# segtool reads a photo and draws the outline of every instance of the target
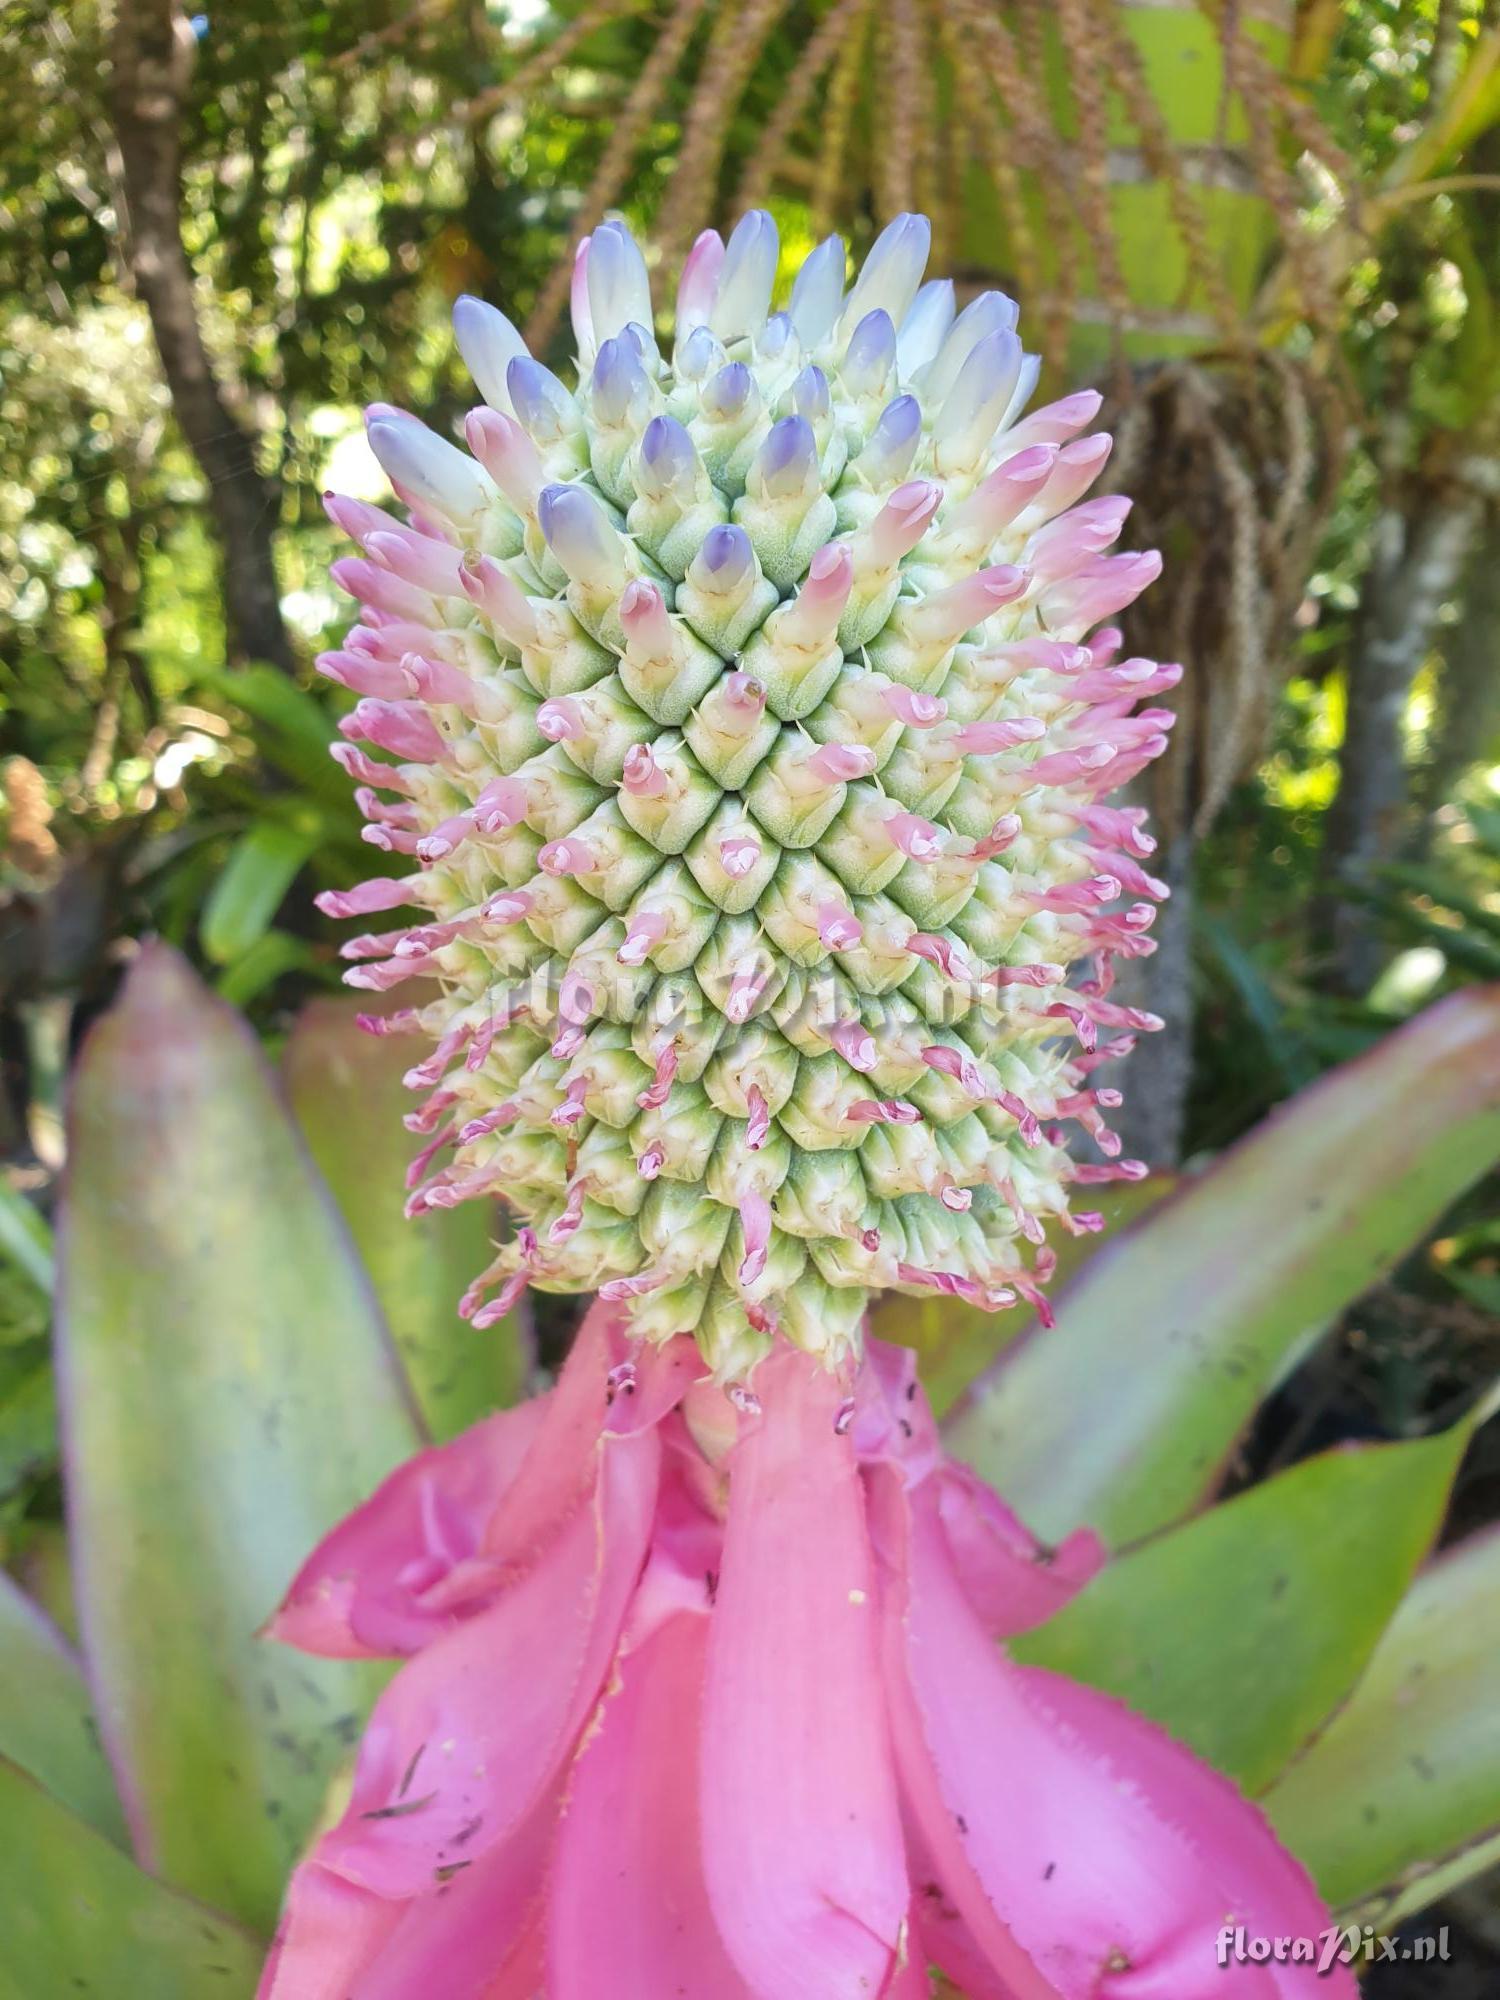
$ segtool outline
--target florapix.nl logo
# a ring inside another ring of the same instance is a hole
[[[1446,1925],[1433,1934],[1412,1937],[1384,1935],[1370,1925],[1331,1926],[1315,1936],[1272,1937],[1249,1934],[1244,1926],[1226,1925],[1217,1936],[1217,1963],[1222,1969],[1234,1964],[1288,1963],[1313,1965],[1321,1977],[1341,1966],[1361,1967],[1380,1962],[1445,1962],[1451,1957]]]

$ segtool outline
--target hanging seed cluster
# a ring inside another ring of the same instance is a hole
[[[1129,502],[1082,498],[1110,450],[1089,392],[1023,415],[1035,378],[1009,299],[986,292],[957,314],[951,284],[923,281],[930,231],[918,215],[896,218],[847,292],[844,244],[829,238],[802,265],[785,311],[770,311],[779,250],[770,216],[752,211],[729,238],[701,236],[683,270],[671,357],[658,349],[646,265],[623,224],[604,223],[580,250],[572,296],[579,380],[572,390],[529,355],[508,319],[475,299],[458,303],[455,334],[485,402],[466,420],[467,453],[387,405],[369,411],[369,438],[407,517],[330,495],[329,512],[363,547],[334,571],[360,603],[359,622],[320,669],[358,695],[336,754],[358,783],[368,840],[410,866],[321,900],[337,916],[414,909],[409,925],[347,942],[351,985],[420,996],[367,1025],[431,1039],[407,1081],[425,1095],[407,1122],[426,1139],[412,1173],[412,1211],[500,1196],[519,1223],[462,1303],[477,1325],[499,1317],[526,1285],[624,1299],[643,1337],[693,1331],[721,1380],[740,1380],[779,1333],[837,1363],[850,1353],[871,1291],[936,1289],[993,1308],[1036,1297],[1050,1267],[1044,1223],[1088,1230],[1099,1218],[1068,1209],[1073,1186],[1142,1171],[1119,1154],[1092,1071],[1153,1021],[1109,999],[1113,959],[1146,952],[1156,897],[1140,813],[1100,802],[1162,749],[1169,716],[1148,704],[1179,672],[1118,653],[1110,618],[1158,573],[1154,554],[1110,555]],[[1093,1135],[1093,1163],[1069,1157],[1068,1127]]]

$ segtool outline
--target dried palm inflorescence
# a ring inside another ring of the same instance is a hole
[[[1169,559],[1161,586],[1123,620],[1130,643],[1184,661],[1187,670],[1172,702],[1178,721],[1169,749],[1144,781],[1154,817],[1167,837],[1204,834],[1232,787],[1258,762],[1316,543],[1337,490],[1347,420],[1339,398],[1309,370],[1281,356],[1228,351],[1141,371],[1111,419],[1117,444],[1107,474],[1109,486],[1132,496],[1131,540],[1166,550]]]
[[[1267,52],[1255,8],[1196,0],[1218,46],[1221,133],[1234,127],[1236,142],[1180,143],[1148,73],[1129,10],[1117,0],[1012,0],[839,0],[795,16],[787,0],[670,0],[650,11],[638,0],[598,0],[517,50],[513,72],[464,108],[472,126],[531,102],[565,61],[587,66],[596,35],[649,12],[657,38],[611,118],[603,154],[577,208],[573,248],[628,194],[653,130],[675,121],[674,164],[651,231],[669,263],[679,260],[703,224],[785,193],[810,204],[815,230],[865,212],[882,221],[915,206],[931,213],[940,254],[953,259],[978,177],[992,190],[1004,231],[1003,261],[1039,317],[1044,352],[1060,361],[1075,314],[1102,315],[1115,332],[1145,323],[1129,289],[1111,205],[1116,188],[1142,179],[1161,184],[1185,271],[1184,311],[1168,317],[1230,340],[1242,330],[1203,194],[1217,186],[1255,192],[1275,219],[1304,308],[1319,314],[1326,290],[1298,218],[1298,192],[1288,160],[1305,153],[1340,180],[1348,164]],[[542,293],[526,330],[533,347],[548,338],[567,300],[571,251]],[[743,158],[731,158],[732,134],[749,111],[758,129]]]

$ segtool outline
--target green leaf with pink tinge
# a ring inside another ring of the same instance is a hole
[[[66,1806],[122,1847],[127,1843],[124,1820],[108,1764],[101,1747],[91,1698],[79,1659],[51,1621],[6,1572],[0,1570],[0,1755],[11,1759]]]
[[[491,1260],[495,1210],[478,1201],[428,1211],[411,1221],[403,1216],[405,1169],[418,1143],[403,1128],[402,1117],[417,1101],[401,1082],[413,1057],[408,1040],[372,1036],[357,1027],[354,1006],[333,998],[312,1001],[300,1015],[283,1052],[283,1073],[291,1104],[316,1163],[336,1198],[376,1290],[432,1437],[443,1441],[495,1409],[516,1402],[523,1390],[529,1344],[523,1307],[492,1328],[477,1332],[457,1315],[456,1304],[468,1282]]]
[[[947,1420],[946,1441],[998,1487],[1036,1533],[1054,1540],[1085,1523],[1120,1548],[1190,1513],[1213,1489],[1236,1439],[1265,1396],[1335,1316],[1416,1244],[1456,1198],[1500,1158],[1500,987],[1457,993],[1311,1087],[1091,1260],[1059,1299],[1057,1329],[1033,1334],[969,1391]]]
[[[382,1676],[359,1664],[305,1660],[256,1636],[309,1548],[419,1442],[414,1412],[374,1298],[328,1192],[310,1163],[254,1040],[233,1011],[209,995],[175,952],[153,945],[135,963],[118,1006],[93,1029],[74,1074],[68,1190],[59,1242],[59,1364],[76,1597],[99,1718],[141,1862],[166,1880],[257,1926],[270,1926],[286,1875]]]

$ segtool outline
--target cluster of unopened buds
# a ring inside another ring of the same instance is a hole
[[[870,1291],[939,1289],[991,1308],[1036,1298],[1050,1263],[1043,1222],[1089,1230],[1098,1217],[1068,1209],[1071,1186],[1135,1174],[1104,1119],[1119,1097],[1091,1074],[1156,1020],[1109,997],[1114,959],[1146,952],[1157,898],[1140,810],[1100,802],[1162,749],[1171,713],[1149,705],[1180,669],[1124,657],[1110,619],[1158,574],[1156,554],[1110,554],[1129,502],[1082,497],[1109,454],[1090,391],[1024,414],[1036,375],[1006,297],[984,292],[958,313],[947,281],[923,282],[928,225],[907,215],[884,231],[847,296],[842,242],[816,249],[773,314],[779,245],[769,216],[752,212],[728,240],[701,238],[682,273],[671,359],[657,347],[645,261],[622,224],[596,230],[577,266],[575,391],[530,355],[503,314],[471,298],[455,309],[456,337],[485,400],[465,421],[468,453],[386,405],[369,411],[369,440],[409,516],[331,495],[328,510],[365,551],[334,566],[361,619],[321,670],[361,697],[342,724],[369,841],[412,867],[322,899],[339,916],[415,908],[421,921],[347,942],[350,984],[377,991],[435,979],[437,996],[370,1021],[435,1042],[408,1080],[430,1093],[407,1122],[427,1140],[413,1170],[412,1209],[502,1195],[521,1222],[463,1304],[479,1325],[504,1314],[523,1287],[603,1291],[653,1340],[691,1328],[722,1380],[745,1375],[778,1334],[833,1358],[853,1352]],[[1068,1157],[1067,1124],[1089,1131],[1103,1160]]]

